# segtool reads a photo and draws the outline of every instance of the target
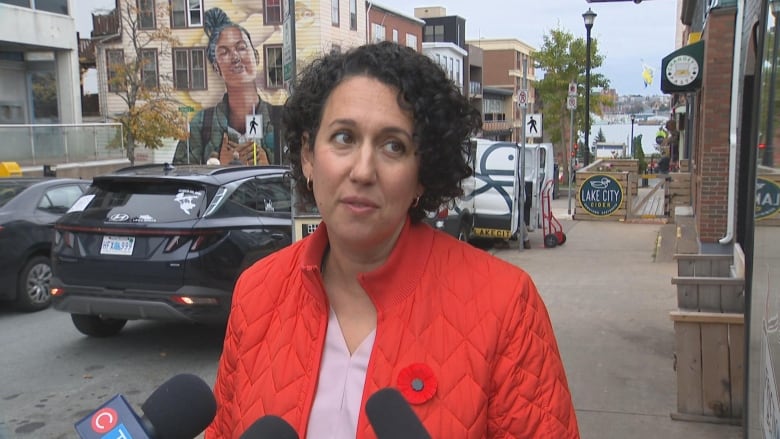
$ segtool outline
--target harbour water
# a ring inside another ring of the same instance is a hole
[[[631,129],[631,122],[627,123],[607,123],[593,124],[591,130],[590,139],[591,147],[600,129],[603,132],[606,142],[624,144],[628,145],[630,143]],[[661,123],[650,125],[640,125],[634,122],[634,137],[642,135],[642,147],[646,157],[655,154],[659,154],[660,152],[655,141],[656,135]]]

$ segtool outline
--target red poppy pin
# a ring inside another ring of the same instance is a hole
[[[399,390],[410,404],[421,404],[431,399],[436,392],[438,383],[432,369],[427,365],[423,363],[416,363],[408,366],[400,371],[397,380],[397,385]]]

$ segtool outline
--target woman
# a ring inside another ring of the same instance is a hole
[[[549,317],[530,277],[518,268],[421,223],[426,210],[433,210],[462,192],[458,183],[472,172],[465,160],[469,136],[480,127],[480,116],[434,62],[411,49],[387,42],[328,55],[306,68],[282,112],[292,169],[300,196],[315,203],[324,220],[313,234],[247,268],[237,284],[215,388],[219,412],[205,435],[209,438],[237,437],[259,418],[269,415],[282,416],[302,438],[375,438],[364,411],[366,400],[379,389],[393,387],[399,389],[433,438],[578,438],[576,418]]]
[[[196,163],[201,164],[206,162],[212,152],[217,152],[220,162],[227,163],[232,159],[233,152],[239,152],[242,163],[254,163],[253,142],[246,135],[246,115],[260,115],[263,121],[270,121],[270,106],[258,96],[256,86],[257,67],[259,60],[258,53],[252,43],[249,33],[242,27],[232,22],[220,8],[213,8],[206,11],[204,18],[204,31],[208,37],[207,57],[215,70],[224,80],[226,91],[221,101],[215,106],[197,112],[190,124],[190,134],[188,142],[180,141],[174,155],[174,164]],[[258,140],[257,144],[258,164],[268,164],[268,156]]]

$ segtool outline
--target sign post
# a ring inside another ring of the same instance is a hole
[[[518,191],[520,196],[517,201],[517,205],[519,222],[518,226],[519,236],[519,242],[518,249],[522,252],[524,248],[526,234],[528,233],[525,222],[525,201],[526,197],[525,188],[525,170],[526,148],[526,130],[522,130],[522,145],[520,151],[520,160],[516,160],[516,165],[520,166]],[[521,120],[525,123],[527,110],[528,93],[527,84],[527,78],[528,58],[524,56],[522,60],[522,88],[518,92],[518,104],[521,109],[522,116]]]
[[[568,93],[566,106],[570,111],[570,134],[569,141],[567,145],[567,149],[572,148],[574,144],[574,111],[577,106],[577,85],[574,81],[568,84]],[[574,168],[576,163],[575,150],[567,151],[569,157],[568,182],[568,214],[572,216],[572,187],[574,183]]]

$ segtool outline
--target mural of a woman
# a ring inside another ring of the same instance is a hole
[[[252,115],[261,116],[265,130],[272,129],[272,124],[266,122],[270,121],[270,105],[258,96],[256,80],[259,61],[259,55],[253,44],[249,33],[241,26],[231,21],[221,8],[212,8],[204,13],[204,31],[209,39],[206,54],[215,71],[224,81],[226,91],[221,100],[216,105],[197,112],[190,123],[190,132],[188,141],[183,140],[178,143],[173,160],[174,164],[204,164],[212,152],[217,152],[222,163],[228,163],[234,156],[233,152],[238,152],[241,162],[249,164],[255,163],[255,156],[252,139],[246,134],[246,117]],[[256,164],[269,164],[269,159],[258,138]]]

